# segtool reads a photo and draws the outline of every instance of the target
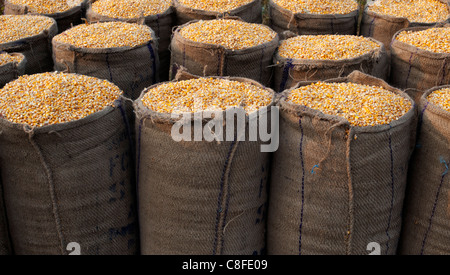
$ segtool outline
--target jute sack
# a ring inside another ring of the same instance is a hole
[[[0,256],[5,255],[12,255],[11,246],[8,230],[8,229],[6,213],[4,202],[3,192],[3,188],[1,180],[1,176],[0,179]]]
[[[4,51],[10,53],[22,53],[26,58],[25,74],[32,74],[52,71],[53,67],[51,43],[52,38],[56,35],[58,30],[56,22],[53,18],[54,23],[47,29],[41,33],[37,35],[6,43],[0,43],[0,51]]]
[[[412,31],[414,32],[428,29],[428,27],[414,27],[403,29],[395,34],[391,44],[391,67],[390,84],[401,89],[415,89],[423,91],[430,89],[436,86],[440,86],[450,84],[450,53],[436,53],[418,48],[418,47],[396,40],[395,37],[402,31]],[[450,27],[450,24],[445,24],[437,27]]]
[[[181,66],[187,69],[188,72],[194,75],[205,76],[227,76],[248,78],[259,82],[266,87],[271,87],[273,69],[271,65],[274,52],[278,46],[279,39],[278,35],[271,41],[252,47],[240,50],[234,50],[228,49],[220,45],[201,43],[189,40],[183,37],[180,33],[181,28],[197,21],[192,21],[184,25],[178,27],[174,32],[171,44],[171,64],[170,79],[174,78],[177,72],[175,68]]]
[[[0,66],[0,88],[1,88],[9,82],[24,74],[27,61],[26,57],[23,54],[19,53],[12,53],[9,55],[18,55],[22,57],[23,59],[19,63],[15,62],[11,62]]]
[[[150,40],[145,44],[133,47],[98,48],[100,49],[76,47],[72,45],[59,42],[53,39],[52,43],[53,51],[54,70],[59,71],[67,71],[108,80],[117,85],[120,89],[124,91],[125,96],[135,100],[143,89],[155,83],[159,82],[158,69],[159,67],[158,44],[157,40]],[[152,31],[152,37],[155,37],[153,30]]]
[[[389,57],[383,44],[373,39],[369,39],[379,45],[380,49],[372,50],[371,52],[354,58],[338,60],[323,60],[301,59],[297,59],[281,57],[276,50],[273,60],[274,65],[274,89],[279,92],[294,87],[298,82],[305,81],[325,80],[340,77],[345,77],[355,70],[359,70],[368,74],[387,81],[390,69],[390,62]]]
[[[88,4],[89,0],[84,0],[78,5],[66,11],[52,14],[40,14],[34,13],[29,11],[29,7],[25,5],[20,5],[14,4],[7,0],[5,0],[5,7],[4,14],[18,15],[29,14],[33,14],[47,16],[55,19],[57,23],[58,28],[58,32],[60,33],[74,26],[82,23],[82,20],[85,16],[86,5]]]
[[[142,23],[150,27],[154,31],[156,36],[158,39],[158,54],[160,62],[159,71],[159,81],[165,81],[169,79],[170,57],[170,52],[169,48],[172,34],[172,28],[174,27],[176,19],[173,6],[170,6],[167,10],[160,14],[147,16],[140,18],[127,19],[125,18],[111,18],[94,12],[90,4],[86,13],[86,18],[89,23],[113,21],[122,21],[132,23]]]
[[[0,119],[0,166],[7,214],[14,253],[21,255],[26,254],[55,255],[78,253],[82,255],[105,254],[136,254],[138,250],[138,231],[135,194],[133,158],[130,143],[130,132],[127,126],[125,109],[121,100],[115,102],[115,107],[109,107],[82,119],[66,123],[34,128]]]
[[[360,32],[362,36],[368,37],[372,37],[377,40],[383,43],[388,51],[390,51],[390,44],[392,39],[397,32],[402,29],[410,27],[416,27],[423,26],[423,27],[435,25],[440,22],[430,23],[410,22],[407,18],[397,17],[382,14],[378,14],[370,10],[369,9],[369,4],[366,4],[363,14],[361,23]],[[444,3],[448,3],[450,8],[450,1],[446,0],[438,0]],[[450,18],[445,21],[448,22]]]
[[[398,120],[388,125],[369,127],[352,127],[347,120],[305,107],[288,103],[285,98],[291,90],[286,90],[279,101],[280,113],[280,131],[279,150],[275,152],[272,162],[268,217],[267,246],[268,255],[289,254],[310,254],[321,255],[331,254],[366,255],[372,252],[366,249],[379,246],[379,254],[395,254],[399,237],[408,163],[412,149],[411,133],[414,129],[416,112],[414,108]],[[326,81],[330,82],[348,82],[380,86],[410,99],[405,93],[390,86],[380,79],[355,71],[347,77]],[[311,83],[301,82],[296,88]]]
[[[359,15],[359,8],[347,14],[342,14],[322,15],[318,14],[296,13],[296,14],[289,10],[285,9],[278,5],[274,1],[269,0],[270,27],[279,33],[286,31],[291,31],[299,35],[333,34],[341,34],[356,35]]]
[[[265,253],[266,206],[267,202],[267,183],[270,161],[270,153],[261,152],[261,141],[238,141],[237,137],[232,141],[214,142],[205,141],[174,141],[171,135],[172,129],[179,120],[166,113],[157,113],[145,107],[141,101],[147,90],[134,103],[136,115],[137,147],[138,208],[140,224],[141,254],[178,255],[245,255]],[[206,127],[207,119],[203,120],[193,115],[192,119],[187,120],[182,124],[191,125],[193,135],[195,125]],[[250,79],[228,78],[232,80],[249,82],[260,85]],[[176,79],[190,79],[179,75]],[[248,121],[246,121],[246,135],[248,135]],[[238,127],[233,127],[236,137]],[[224,125],[223,133],[225,133],[228,125]]]
[[[190,7],[184,5],[177,0],[174,0],[173,2],[176,13],[177,22],[176,25],[182,25],[187,23],[193,20],[209,20],[218,18],[226,16],[235,16],[241,18],[243,21],[251,23],[262,23],[262,4],[261,0],[254,0],[249,3],[232,10],[223,14],[218,12],[209,11],[194,9]]]
[[[406,255],[435,255],[439,254],[446,255],[450,254],[450,241],[449,237],[450,227],[450,176],[449,172],[450,156],[450,113],[428,101],[427,98],[432,92],[442,88],[450,88],[450,84],[446,86],[435,87],[425,92],[420,100],[419,107],[420,115],[419,119],[417,145],[411,161],[405,203],[403,227],[399,249],[399,254]]]

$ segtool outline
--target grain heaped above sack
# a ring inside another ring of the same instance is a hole
[[[395,1],[387,0],[378,0],[370,4],[366,5],[361,24],[361,34],[365,36],[372,37],[380,41],[388,48],[394,34],[401,29],[409,27],[429,26],[450,20],[450,2],[447,0],[399,0]]]
[[[284,31],[291,31],[299,35],[308,34],[342,34],[357,35],[357,22],[359,14],[359,5],[357,1],[353,0],[303,0],[299,1],[293,0],[269,0],[271,26],[274,30],[280,33]]]
[[[58,31],[61,32],[69,28],[73,25],[77,25],[81,23],[81,20],[84,16],[84,10],[89,0],[50,0],[52,1],[44,0],[5,0],[5,14],[21,15],[24,14],[35,14],[48,16],[54,18],[58,25]]]
[[[51,18],[43,16],[25,15],[2,15],[0,18],[0,51],[5,51],[9,53],[16,52],[24,54],[27,60],[25,72],[26,74],[40,73],[53,70],[52,56],[50,42],[53,37],[57,32],[57,25],[55,20]]]
[[[217,19],[215,20],[207,20],[193,21],[181,26],[175,31],[171,46],[172,53],[171,64],[185,67],[189,73],[200,76],[233,76],[249,78],[259,82],[266,86],[270,86],[272,71],[271,67],[273,54],[278,46],[279,38],[278,34],[265,25],[245,22],[233,19]],[[175,75],[172,71],[171,78]]]
[[[252,23],[262,23],[262,7],[261,0],[203,0],[199,1],[195,0],[174,0],[174,5],[177,16],[177,25],[181,25],[193,20],[207,20],[216,19],[222,16],[235,16],[239,17],[244,21]]]
[[[392,255],[396,253],[401,231],[402,211],[407,179],[406,171],[414,144],[411,136],[415,128],[415,111],[414,101],[405,93],[372,76],[356,71],[346,77],[313,82],[300,82],[297,86],[283,92],[278,104],[280,108],[280,147],[274,154],[272,162],[268,217],[268,255],[311,255],[368,254],[367,247],[372,242],[378,242],[380,249],[379,253]]]
[[[10,235],[14,253],[20,255],[65,255],[71,252],[67,247],[72,242],[78,243],[82,255],[136,254],[138,241],[134,191],[134,170],[129,129],[121,90],[115,85],[107,81],[82,75],[52,72],[22,76],[6,85],[0,92],[0,172],[6,207]]]
[[[157,84],[146,89],[134,105],[137,119],[138,181],[139,210],[142,254],[173,255],[240,255],[263,254],[265,250],[265,236],[267,193],[267,182],[270,163],[270,154],[262,151],[260,147],[263,142],[259,138],[253,141],[241,138],[249,135],[249,118],[251,114],[258,114],[262,108],[274,106],[274,92],[253,80],[241,78],[195,77],[190,76],[181,80]],[[173,129],[182,125],[185,139],[179,140],[173,135],[178,133]],[[234,118],[236,108],[241,110],[244,116],[238,115],[238,119]],[[238,125],[245,124],[245,130],[234,124]],[[210,129],[211,123],[217,125]],[[269,114],[272,108],[266,108]],[[230,132],[232,139],[227,139]],[[207,136],[214,136],[211,141]],[[233,115],[230,121],[228,114]]]
[[[393,39],[391,46],[391,72],[390,81],[392,85],[402,89],[412,88],[423,91],[439,86],[450,84],[450,25],[446,24],[440,26],[407,28],[397,32]]]
[[[389,63],[385,48],[383,44],[371,38],[349,35],[303,35],[291,37],[282,41],[274,57],[274,64],[276,64],[274,78],[274,86],[277,91],[281,92],[285,89],[293,87],[300,81],[317,80],[325,80],[327,79],[346,76],[355,70],[360,70],[372,75],[386,80],[389,72]]]
[[[157,40],[153,31],[150,27],[133,23],[119,22],[103,22],[99,23],[78,25],[54,37],[52,41],[55,70],[60,71],[67,71],[109,80],[121,88],[128,97],[136,99],[142,90],[158,81],[158,70],[159,64]]]
[[[153,29],[158,40],[158,53],[160,61],[160,81],[165,81],[169,79],[170,53],[169,47],[172,33],[172,29],[175,24],[175,15],[171,0],[99,0],[93,2],[87,11],[86,16],[89,23],[113,21],[123,21],[131,23],[143,23]]]

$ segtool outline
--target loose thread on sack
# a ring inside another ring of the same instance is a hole
[[[300,148],[300,158],[302,170],[301,192],[301,204],[300,215],[299,232],[298,253],[300,256],[302,252],[302,235],[303,219],[305,192],[305,170],[304,159],[303,150],[304,132],[302,122],[302,118],[300,117],[299,121],[299,125],[301,133]]]
[[[440,156],[440,163],[444,165],[445,169],[446,170],[442,173],[440,183],[436,194],[435,199],[432,210],[429,220],[428,226],[424,235],[421,248],[420,255],[424,254],[425,247],[429,232],[431,228],[433,220],[436,210],[441,191],[444,181],[445,177],[448,173],[448,165],[442,156],[441,158]]]

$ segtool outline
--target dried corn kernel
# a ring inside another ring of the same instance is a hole
[[[0,44],[7,43],[15,41],[33,36],[40,34],[51,27],[55,22],[54,20],[48,17],[43,16],[27,15],[0,15]]]
[[[194,0],[178,0],[179,3],[193,9],[208,11],[223,13],[233,10],[242,6],[250,3],[255,0],[200,0],[202,1]]]
[[[108,106],[113,106],[113,104],[120,96],[122,92],[118,87],[108,81],[82,75],[62,73],[41,73],[43,74],[25,75],[7,84],[0,91],[0,117],[14,123],[25,124],[29,125],[33,127],[37,127],[68,122],[83,118],[101,110]]]
[[[171,4],[171,0],[100,0],[92,3],[92,9],[95,13],[112,18],[121,18],[130,19],[137,18],[145,16],[149,16],[163,13],[170,8]]]
[[[276,37],[277,33],[266,26],[261,24],[249,23],[237,20],[225,19],[218,19],[214,20],[201,20],[183,27],[180,31],[181,36],[189,40],[201,43],[220,45],[228,49],[237,50],[248,48],[262,44],[271,41]]]
[[[248,83],[225,79],[211,78],[204,78],[194,79],[175,82],[167,82],[148,90],[142,99],[143,105],[154,111],[164,113],[175,113],[226,110],[231,107],[241,107],[249,113],[257,110],[261,107],[267,106],[273,101],[273,95],[267,90],[252,84]]]
[[[14,62],[20,63],[24,58],[24,56],[22,55],[11,55],[7,53],[0,53],[0,66],[2,66],[9,63]]]
[[[273,2],[283,8],[289,10],[294,13],[319,14],[347,14],[357,10],[359,6],[357,2],[353,0],[274,0]]]
[[[437,53],[450,53],[450,26],[445,28],[432,28],[421,31],[403,31],[397,35],[396,40],[406,43],[425,50]]]
[[[280,56],[285,58],[302,59],[325,60],[338,60],[358,57],[380,48],[380,45],[369,39],[361,36],[343,35],[302,35],[287,39],[281,42],[278,52]]]
[[[133,47],[146,44],[152,40],[152,31],[149,26],[123,22],[103,22],[105,23],[86,24],[78,25],[54,37],[53,41],[71,45],[82,48],[102,48],[125,47]]]
[[[438,0],[378,0],[369,6],[369,10],[379,14],[389,15],[395,17],[400,17],[407,18],[410,22],[431,23],[439,22],[444,21],[450,16],[448,5]]]
[[[287,101],[294,104],[303,105],[313,109],[318,110],[326,114],[342,117],[349,121],[350,125],[355,126],[371,126],[388,124],[398,119],[404,115],[412,108],[412,104],[408,99],[380,87],[353,83],[330,83],[318,82],[292,90],[288,96]]]
[[[440,107],[448,112],[450,112],[450,88],[446,88],[438,90],[437,90],[433,92],[428,95],[427,100],[431,103]]]
[[[27,6],[28,12],[40,14],[51,14],[64,12],[69,10],[74,7],[81,5],[84,0],[27,0],[7,0],[12,4],[16,5]]]

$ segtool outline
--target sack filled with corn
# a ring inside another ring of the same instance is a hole
[[[448,237],[450,230],[450,175],[449,171],[450,157],[450,85],[446,85],[432,88],[424,93],[420,99],[419,108],[420,118],[419,116],[417,143],[411,162],[405,201],[404,216],[399,251],[399,255],[450,255],[450,241]]]
[[[438,23],[447,22],[450,18],[450,1],[446,0],[398,0],[394,1],[388,0],[378,0],[365,6],[361,23],[361,35],[368,37],[372,37],[377,40],[383,43],[388,50],[392,39],[395,33],[404,28],[410,27],[427,26],[431,26]]]
[[[134,161],[129,128],[121,91],[117,86],[105,80],[76,74],[47,73],[22,76],[6,85],[0,92],[0,173],[14,254],[64,255],[73,252],[83,255],[138,254],[137,218],[135,196]],[[70,249],[79,246],[75,252]]]
[[[159,66],[158,43],[153,30],[147,26],[134,23],[120,22],[100,22],[102,23],[84,24],[76,26],[54,37],[52,41],[54,65],[56,71],[67,71],[109,80],[123,90],[126,96],[135,100],[143,89],[159,81],[158,70]]]
[[[450,33],[450,24],[444,24],[431,27],[417,27],[402,29],[394,35],[391,46],[391,67],[390,84],[401,89],[414,89],[424,91],[432,88],[438,86],[450,84],[450,45],[449,41]]]
[[[91,23],[113,21],[123,21],[131,23],[142,23],[148,26],[154,30],[158,43],[158,54],[160,62],[160,66],[159,71],[160,81],[165,81],[169,79],[170,53],[169,47],[172,34],[172,28],[174,27],[176,18],[171,0],[97,0],[92,3],[87,10],[86,17],[87,21]]]
[[[360,7],[357,1],[353,0],[308,0],[304,1],[286,0],[269,0],[269,8],[270,26],[279,33],[286,31],[291,31],[300,35],[313,34],[326,34],[357,35],[357,30],[358,20]]]
[[[5,52],[0,52],[0,89],[6,84],[11,81],[17,78],[25,73],[25,66],[27,61],[25,56],[20,53],[13,53],[9,54]]]
[[[176,74],[175,67],[180,66],[186,68],[189,73],[201,76],[229,76],[249,78],[259,82],[265,86],[270,87],[271,85],[273,68],[271,67],[273,55],[278,45],[279,39],[278,34],[265,25],[253,23],[249,23],[233,18],[223,19],[192,21],[184,25],[180,26],[175,30],[171,44],[171,67],[170,78],[173,79]]]
[[[44,0],[5,0],[5,7],[4,14],[15,15],[31,14],[48,16],[56,20],[58,27],[58,32],[62,32],[67,29],[71,28],[72,26],[80,24],[85,16],[85,11],[89,0],[50,0],[52,1]]]
[[[24,55],[26,59],[25,74],[30,74],[46,72],[53,70],[53,66],[51,44],[51,40],[57,33],[57,25],[55,20],[49,17],[28,15],[0,15],[0,51],[4,51],[10,53],[20,53]]]
[[[299,82],[304,81],[324,80],[339,77],[345,77],[355,70],[359,70],[368,74],[387,81],[390,67],[389,57],[383,44],[371,38],[365,38],[360,36],[346,35],[301,35],[282,40],[274,56],[274,89],[279,92],[294,86]]]
[[[261,0],[199,0],[201,1],[193,0],[174,0],[173,2],[176,13],[177,25],[182,25],[194,20],[208,20],[215,19],[226,16],[235,16],[241,18],[243,21],[251,23],[262,23],[262,4]]]
[[[255,81],[244,78],[194,77],[179,70],[176,80],[155,85],[146,89],[135,103],[137,142],[137,174],[141,245],[142,254],[177,255],[248,255],[265,253],[265,236],[268,170],[270,166],[270,153],[262,151],[261,146],[267,142],[259,137],[249,138],[254,129],[250,127],[251,122],[263,121],[261,113],[266,114],[266,122],[271,123],[271,108],[274,104],[274,91],[261,85]]]
[[[1,180],[1,175],[0,177],[0,256],[11,255],[12,255],[11,243],[9,234],[8,229],[8,225],[7,221],[5,205],[4,203],[3,188]]]
[[[302,82],[290,89],[284,91],[278,105],[280,109],[280,146],[272,161],[268,216],[267,247],[268,254],[319,255],[366,255],[373,251],[368,248],[373,247],[381,254],[396,254],[399,238],[408,164],[414,144],[412,136],[416,123],[416,112],[413,100],[405,93],[390,86],[382,80],[356,70],[347,77],[313,82]]]

